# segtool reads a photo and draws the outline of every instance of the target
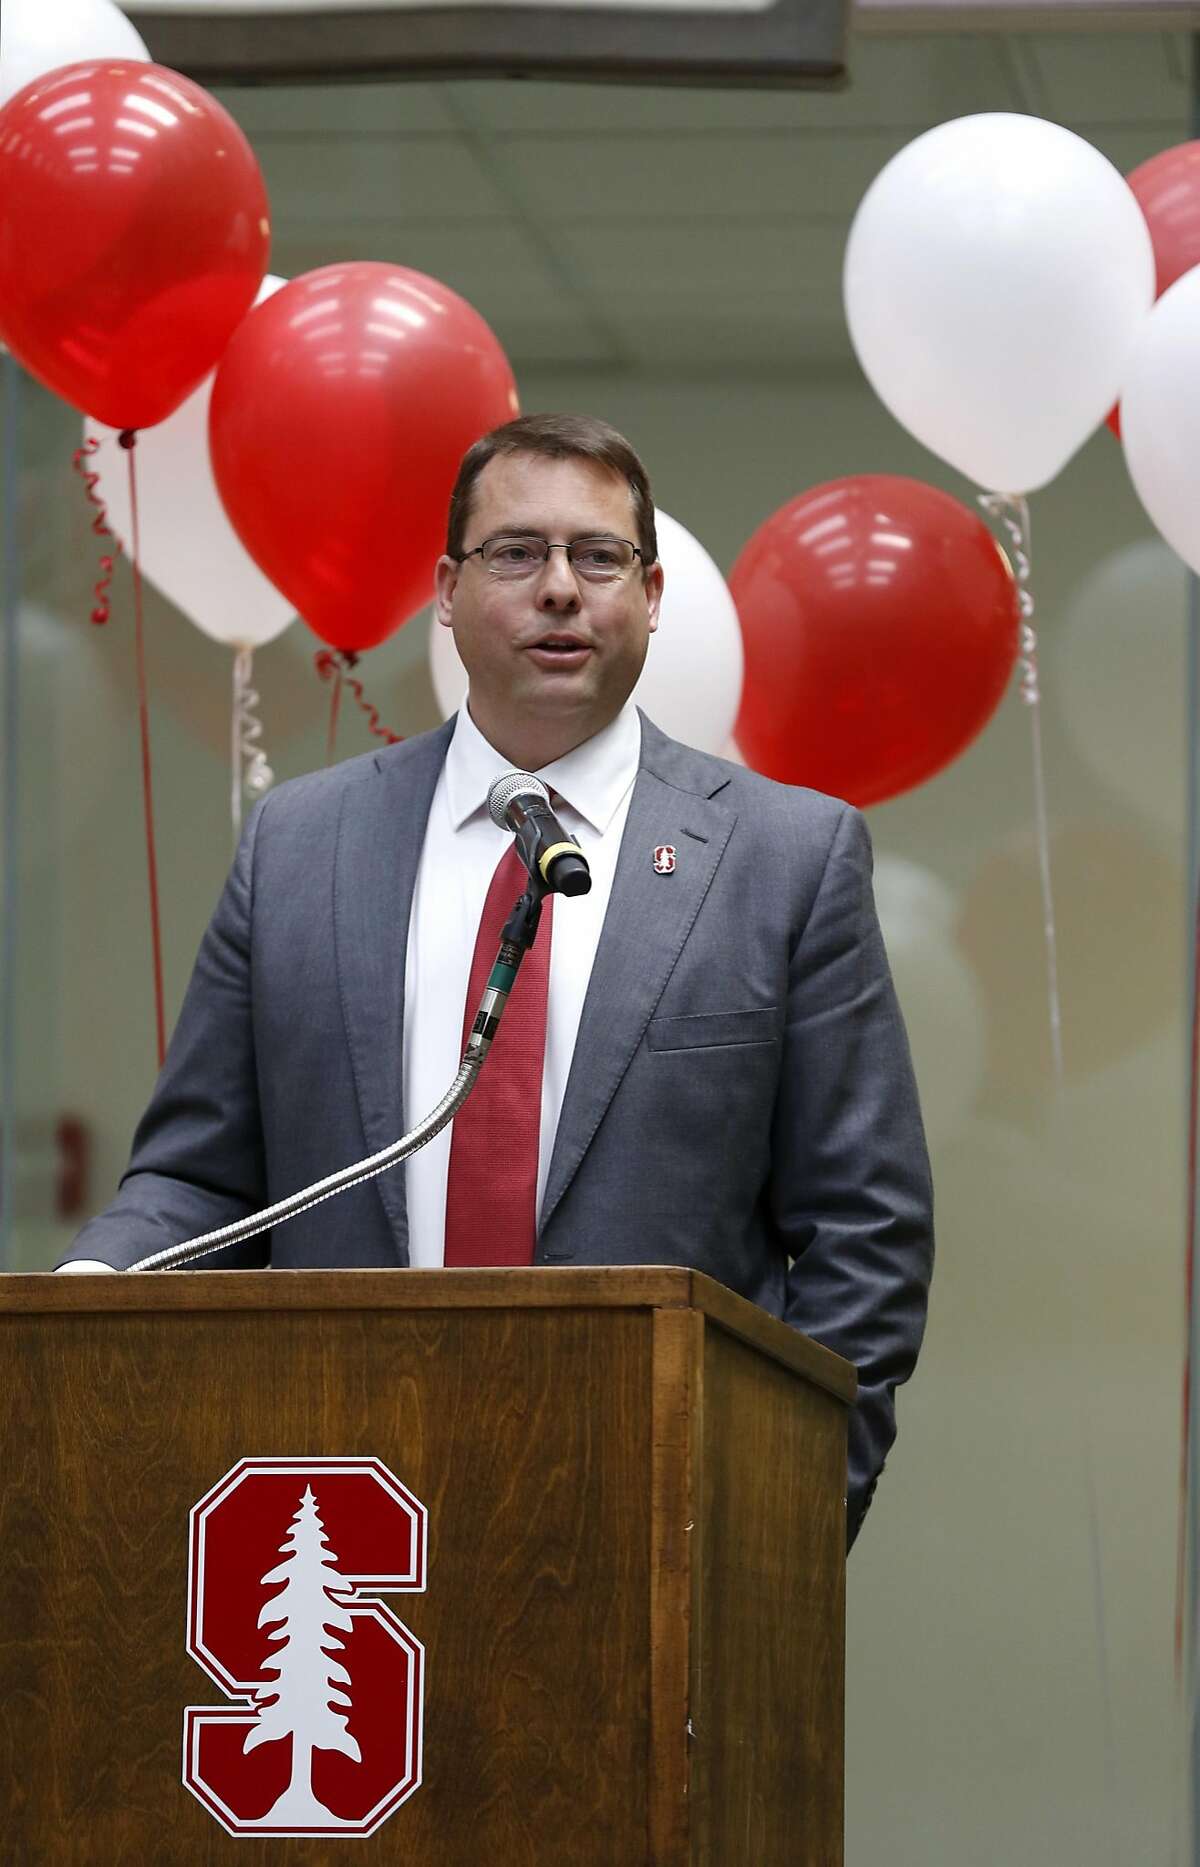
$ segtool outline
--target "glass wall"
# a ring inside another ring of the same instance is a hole
[[[921,789],[870,812],[881,902],[930,1124],[939,1209],[939,1259],[924,1360],[900,1403],[900,1437],[849,1570],[848,1859],[853,1867],[1075,1867],[1168,1860],[1180,1805],[1173,1667],[1185,1174],[1187,607],[1184,573],[1142,514],[1114,438],[1103,429],[1032,506],[1066,1078],[1056,1091],[1049,1064],[1028,718],[1014,693],[967,755]],[[931,481],[970,503],[974,491],[907,437],[873,397],[852,360],[840,307],[840,259],[853,208],[888,156],[933,122],[983,109],[1024,110],[1069,124],[1126,169],[1189,134],[1188,44],[1180,35],[871,37],[857,44],[850,90],[835,96],[477,83],[228,92],[264,166],[276,220],[272,270],[287,276],[342,257],[389,259],[433,273],[476,304],[509,350],[525,408],[583,408],[616,422],[649,461],[658,499],[728,568],[752,529],[798,490],[849,473],[892,471]],[[6,1075],[11,1134],[6,1267],[43,1268],[114,1187],[155,1068],[129,571],[118,567],[110,624],[89,623],[98,549],[72,456],[80,435],[72,412],[9,365],[5,426],[5,575],[15,595],[4,678],[7,768],[15,774],[4,860]],[[168,1020],[174,1015],[229,857],[230,657],[150,590],[147,626]],[[255,657],[265,748],[280,780],[324,762],[329,695],[311,665],[317,642],[298,624]],[[406,734],[437,722],[423,617],[415,618],[359,670],[388,725]],[[362,717],[344,709],[337,756],[368,749]]]

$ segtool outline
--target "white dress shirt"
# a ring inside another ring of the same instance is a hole
[[[415,885],[407,945],[403,1049],[404,1121],[407,1130],[431,1111],[452,1082],[461,1059],[466,995],[478,927],[491,878],[513,838],[491,821],[485,801],[492,781],[513,767],[481,736],[464,703],[435,789]],[[641,729],[636,708],[628,702],[616,719],[597,735],[536,773],[561,801],[556,814],[587,856],[593,885],[587,896],[558,898],[554,904],[540,1126],[537,1207],[540,1211],[582,1009],[607,906],[640,755]],[[444,1261],[446,1194],[452,1124],[405,1163],[410,1257],[413,1267],[439,1267]]]

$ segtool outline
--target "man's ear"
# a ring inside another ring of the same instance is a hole
[[[454,559],[444,553],[437,562],[435,573],[435,609],[438,622],[445,627],[451,627],[453,598],[462,566]]]
[[[644,579],[644,587],[649,615],[649,626],[651,633],[657,629],[664,585],[664,575],[661,562],[657,561],[647,569]]]

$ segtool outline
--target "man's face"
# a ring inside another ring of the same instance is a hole
[[[644,576],[640,558],[625,576],[608,583],[590,582],[572,569],[563,550],[554,550],[532,575],[512,581],[489,572],[477,556],[458,564],[443,555],[437,570],[438,620],[453,630],[456,647],[469,675],[471,716],[485,737],[507,756],[544,765],[586,739],[614,719],[636,683],[658,615],[663,573],[657,564]],[[585,457],[553,460],[530,453],[494,456],[476,479],[463,548],[467,551],[503,533],[533,536],[557,543],[603,535],[638,542],[631,493],[624,479]]]

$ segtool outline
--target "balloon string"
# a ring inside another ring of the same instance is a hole
[[[1047,798],[1044,765],[1037,634],[1032,622],[1036,606],[1029,586],[1032,550],[1030,514],[1025,497],[983,493],[979,498],[980,506],[1003,525],[1011,542],[1020,613],[1019,644],[1020,695],[1030,714],[1035,814],[1046,958],[1048,1007],[1054,1080],[1058,1088],[1062,1088],[1064,1071],[1058,968],[1056,920],[1053,896]]]
[[[256,711],[260,698],[252,684],[253,650],[243,647],[235,652],[233,664],[232,739],[232,819],[235,845],[241,833],[243,796],[247,790],[256,797],[263,794],[274,782],[274,775],[261,744],[263,728]]]
[[[155,1002],[158,1068],[162,1069],[166,1051],[162,951],[153,803],[149,710],[144,645],[144,622],[135,462],[136,432],[126,429],[119,435],[119,444],[127,450],[131,515],[132,568],[135,605],[135,643],[141,746],[144,809]]]
[[[98,471],[90,471],[84,463],[99,451],[100,443],[97,437],[89,436],[73,455],[73,467],[83,480],[87,499],[96,509],[91,522],[91,530],[97,537],[113,539],[113,550],[100,555],[101,576],[93,586],[94,606],[90,613],[90,621],[95,625],[105,625],[110,616],[109,588],[113,576],[115,559],[122,549],[107,523],[107,510],[104,502],[95,490],[101,476]]]
[[[326,766],[331,765],[334,760],[343,671],[336,651],[322,650],[314,656],[314,665],[321,679],[333,682],[326,748]]]
[[[351,651],[326,651],[319,651],[315,658],[315,666],[322,679],[334,681],[334,685],[326,762],[332,763],[337,721],[337,713],[343,681],[350,689],[358,706],[365,716],[369,732],[390,744],[400,743],[403,738],[381,723],[378,709],[365,698],[363,684],[350,673],[357,666],[358,656]]]

